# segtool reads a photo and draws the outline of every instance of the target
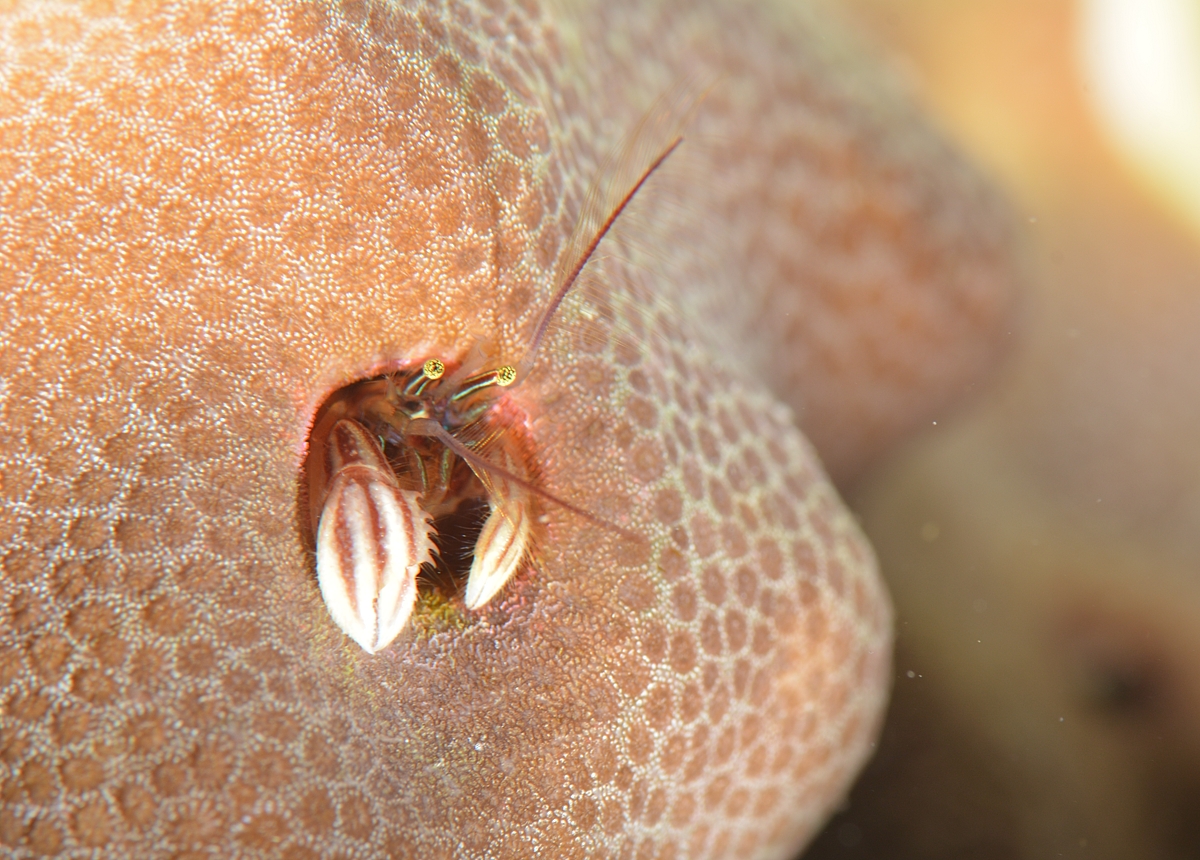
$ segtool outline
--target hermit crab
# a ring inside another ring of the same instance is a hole
[[[418,595],[417,577],[423,566],[432,566],[439,551],[435,523],[462,516],[484,516],[473,546],[462,600],[468,611],[484,607],[531,556],[535,500],[544,500],[600,526],[639,540],[635,535],[540,487],[519,439],[506,436],[502,414],[506,392],[528,374],[554,318],[599,244],[643,185],[683,141],[677,136],[649,165],[597,223],[597,227],[557,271],[557,286],[520,361],[472,370],[468,361],[451,371],[440,357],[428,357],[417,366],[350,386],[330,400],[319,415],[311,439],[323,440],[323,451],[314,451],[309,458],[309,494],[316,548],[317,583],[330,615],[339,628],[370,654],[388,646],[405,629]]]

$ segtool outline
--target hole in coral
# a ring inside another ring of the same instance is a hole
[[[532,474],[530,442],[516,428],[519,424],[496,396],[498,389],[478,386],[479,375],[447,374],[451,382],[444,386],[428,381],[421,386],[422,368],[362,380],[335,391],[318,410],[310,436],[301,491],[302,531],[309,545],[313,547],[321,512],[331,484],[327,450],[332,427],[344,418],[359,422],[379,445],[386,463],[402,489],[420,493],[420,505],[433,521],[434,562],[424,564],[417,579],[421,606],[435,606],[441,612],[445,603],[462,597],[480,535],[491,509],[489,490],[469,463],[437,438],[413,431],[413,420],[434,421],[472,452],[490,462],[501,462],[525,476]],[[468,385],[480,388],[455,400]],[[503,480],[489,480],[493,489],[504,486]]]

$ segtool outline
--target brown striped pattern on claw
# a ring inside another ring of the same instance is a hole
[[[416,598],[416,577],[421,565],[430,560],[432,526],[426,513],[419,507],[419,493],[401,489],[379,446],[359,423],[345,419],[336,424],[328,440],[327,462],[332,481],[322,509],[317,536],[317,574],[321,593],[333,621],[368,653],[374,653],[390,644],[406,625]]]
[[[527,489],[501,476],[492,475],[481,469],[475,471],[488,488],[491,512],[478,537],[464,595],[465,603],[468,609],[477,609],[487,604],[509,580],[527,557],[531,540],[531,497]],[[505,455],[501,466],[508,471],[515,471],[518,467],[511,457]]]

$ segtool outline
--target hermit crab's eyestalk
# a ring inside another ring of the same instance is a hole
[[[461,401],[480,391],[493,386],[506,387],[512,384],[516,380],[517,374],[516,368],[510,365],[505,365],[499,368],[481,373],[464,380],[451,399],[455,401]]]
[[[413,378],[404,388],[404,394],[409,397],[414,398],[420,397],[431,383],[442,378],[445,372],[444,363],[437,359],[430,359],[424,362],[421,373]]]
[[[336,625],[370,654],[388,646],[405,627],[413,608],[417,591],[416,576],[422,564],[430,561],[433,548],[429,518],[419,505],[420,493],[401,489],[393,472],[376,442],[359,423],[342,419],[335,424],[328,438],[326,460],[331,482],[317,530],[317,576],[321,594]]]

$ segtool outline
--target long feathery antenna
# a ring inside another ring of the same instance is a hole
[[[542,312],[527,347],[517,365],[519,379],[523,380],[533,367],[538,352],[557,325],[567,297],[581,290],[581,284],[588,280],[587,267],[598,256],[600,243],[619,232],[622,219],[630,217],[634,198],[643,193],[650,178],[679,147],[700,106],[715,84],[706,73],[684,78],[659,96],[617,148],[599,168],[594,181],[581,202],[574,226],[558,258],[554,271],[552,299]],[[596,301],[607,305],[607,289]]]
[[[573,266],[544,312],[535,331],[528,349],[522,360],[523,370],[528,370],[551,322],[562,302],[575,284],[580,274],[595,252],[600,243],[641,188],[650,177],[683,142],[683,136],[678,136],[649,166],[614,208],[600,227]]]

